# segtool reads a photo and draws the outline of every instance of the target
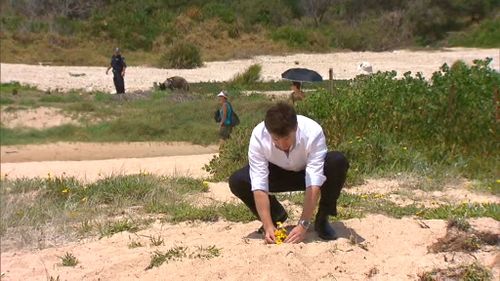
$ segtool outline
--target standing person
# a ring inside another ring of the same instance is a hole
[[[337,200],[344,184],[349,166],[348,161],[341,152],[327,152],[326,140],[321,126],[313,120],[301,115],[297,115],[293,107],[286,103],[280,102],[269,109],[266,114],[265,120],[255,127],[251,136],[248,153],[249,165],[233,173],[229,179],[229,185],[232,193],[244,202],[249,209],[259,218],[264,225],[258,231],[264,234],[264,238],[267,243],[275,243],[275,233],[277,222],[284,222],[288,216],[286,211],[273,195],[268,192],[305,191],[305,195],[301,217],[297,224],[290,232],[284,242],[291,243],[299,243],[304,239],[319,198],[319,208],[314,221],[314,228],[321,239],[332,240],[336,239],[335,232],[328,220],[328,215],[337,215]]]
[[[106,76],[111,68],[112,68],[113,76],[113,81],[116,89],[116,93],[119,94],[124,94],[125,92],[124,78],[125,72],[127,66],[125,62],[125,57],[121,56],[121,52],[119,48],[115,48],[113,56],[111,58],[110,66],[108,67],[106,71]]]
[[[290,99],[291,99],[293,104],[295,105],[296,102],[299,101],[303,100],[305,98],[305,94],[301,89],[301,82],[293,81],[291,86],[292,92],[290,95]]]
[[[217,96],[219,99],[220,108],[219,111],[219,115],[221,119],[219,123],[219,129],[220,145],[224,144],[225,141],[229,138],[232,131],[233,125],[233,108],[228,99],[227,95],[222,90]]]

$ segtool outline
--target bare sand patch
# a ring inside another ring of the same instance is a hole
[[[170,176],[189,176],[198,178],[208,177],[208,173],[202,169],[218,151],[218,146],[213,145],[207,146],[195,145],[179,142],[172,143],[150,142],[122,143],[59,143],[36,145],[1,146],[1,161],[0,166],[1,176],[11,179],[45,177],[49,175],[59,177],[63,176],[76,178],[85,182],[90,182],[110,176],[147,173]]]
[[[46,107],[38,107],[31,109],[24,109],[13,111],[6,111],[5,108],[1,110],[1,119],[2,125],[8,128],[20,127],[40,129],[43,129],[51,127],[60,126],[66,124],[78,124],[78,122],[58,109]]]
[[[105,143],[97,143],[75,142],[71,143],[63,142],[32,145],[22,145],[0,146],[0,158],[2,163],[32,162],[35,161],[69,161],[92,160],[99,160],[119,158],[146,158],[170,156],[192,155],[209,154],[218,152],[218,145],[203,146],[182,142],[127,142]]]
[[[208,177],[208,173],[201,168],[216,154],[201,154],[199,155],[189,155],[158,157],[136,158],[121,158],[102,160],[70,161],[47,161],[12,163],[2,163],[1,166],[2,177],[6,177],[10,179],[21,178],[30,178],[54,176],[61,177],[73,177],[84,182],[92,182],[103,178],[112,176],[145,173],[149,173],[167,176],[177,176],[201,178]]]

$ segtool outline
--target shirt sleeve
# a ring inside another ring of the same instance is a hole
[[[268,161],[265,157],[263,148],[262,143],[258,138],[255,131],[254,131],[250,140],[248,155],[250,170],[250,177],[251,181],[252,191],[261,190],[268,192],[269,191],[268,180],[269,172],[268,165]]]
[[[306,183],[306,187],[315,186],[321,186],[326,181],[326,177],[324,174],[324,165],[325,157],[327,152],[326,139],[321,129],[318,134],[314,136],[309,145],[309,150],[305,172],[306,176],[305,181]]]

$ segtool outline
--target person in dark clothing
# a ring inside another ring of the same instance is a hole
[[[119,48],[116,48],[112,57],[111,58],[110,66],[108,67],[106,71],[106,76],[111,68],[112,69],[113,75],[113,80],[116,90],[117,94],[121,94],[125,93],[125,89],[124,80],[125,70],[127,66],[125,62],[125,58],[122,56]]]
[[[327,240],[336,240],[336,234],[328,219],[329,215],[337,216],[337,201],[346,178],[349,164],[346,158],[341,152],[335,151],[328,152],[325,137],[321,126],[312,119],[296,114],[292,105],[282,102],[270,108],[266,113],[265,120],[255,127],[251,136],[248,153],[249,164],[233,173],[229,179],[229,186],[232,193],[242,201],[263,224],[259,230],[267,243],[276,243],[275,233],[278,222],[283,223],[288,217],[287,212],[272,193],[292,191],[305,191],[302,215],[297,224],[290,232],[284,243],[298,243],[304,240],[319,199],[319,206],[314,223],[314,228],[320,238]]]

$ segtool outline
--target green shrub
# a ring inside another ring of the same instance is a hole
[[[15,101],[10,98],[2,96],[0,96],[0,105],[4,105],[13,104],[14,102]]]
[[[228,7],[230,6],[220,3],[216,3],[212,2],[205,5],[203,11],[204,9],[204,16],[207,18],[217,17],[219,18],[224,22],[229,24],[235,22],[236,18],[235,12]]]
[[[215,180],[220,181],[226,181],[233,172],[245,166],[248,162],[248,158],[247,154],[250,136],[254,126],[241,126],[235,128],[232,133],[231,138],[220,148],[218,156],[214,156],[212,160],[208,164],[204,166],[204,169],[212,175]]]
[[[6,30],[11,32],[15,32],[16,31],[20,28],[23,21],[23,18],[22,18],[18,16],[2,16],[0,22],[1,20],[0,30]]]
[[[277,29],[271,33],[271,39],[275,41],[284,41],[288,46],[293,47],[306,47],[308,44],[308,34],[306,30],[295,29],[295,28],[288,26],[284,26],[286,27],[281,27]]]
[[[495,151],[496,142],[494,134],[497,126],[494,120],[494,104],[492,103],[494,88],[500,81],[500,75],[488,67],[490,60],[476,61],[472,68],[460,62],[451,67],[445,65],[433,75],[432,80],[428,82],[418,74],[414,78],[407,72],[402,79],[395,79],[396,72],[377,73],[371,76],[361,76],[353,80],[350,86],[338,88],[335,95],[329,95],[324,92],[309,96],[306,102],[300,105],[299,112],[318,120],[323,126],[328,137],[328,146],[334,148],[341,148],[347,151],[351,159],[355,159],[354,167],[367,172],[372,172],[394,168],[405,171],[417,168],[421,173],[435,164],[453,167],[466,176],[476,176],[480,174],[493,176],[494,167],[492,162],[481,161],[478,159],[491,159],[491,151]]]
[[[448,39],[450,45],[453,46],[478,47],[489,48],[498,48],[500,45],[500,20],[485,20],[478,25],[468,29],[469,30],[453,33]]]
[[[261,74],[262,66],[259,64],[253,64],[242,73],[237,74],[233,79],[228,83],[235,85],[249,85],[258,82],[261,78]]]
[[[198,67],[203,65],[200,52],[199,48],[195,45],[190,43],[185,42],[181,42],[176,44],[165,53],[160,59],[160,67],[169,68],[174,68],[189,69]]]

